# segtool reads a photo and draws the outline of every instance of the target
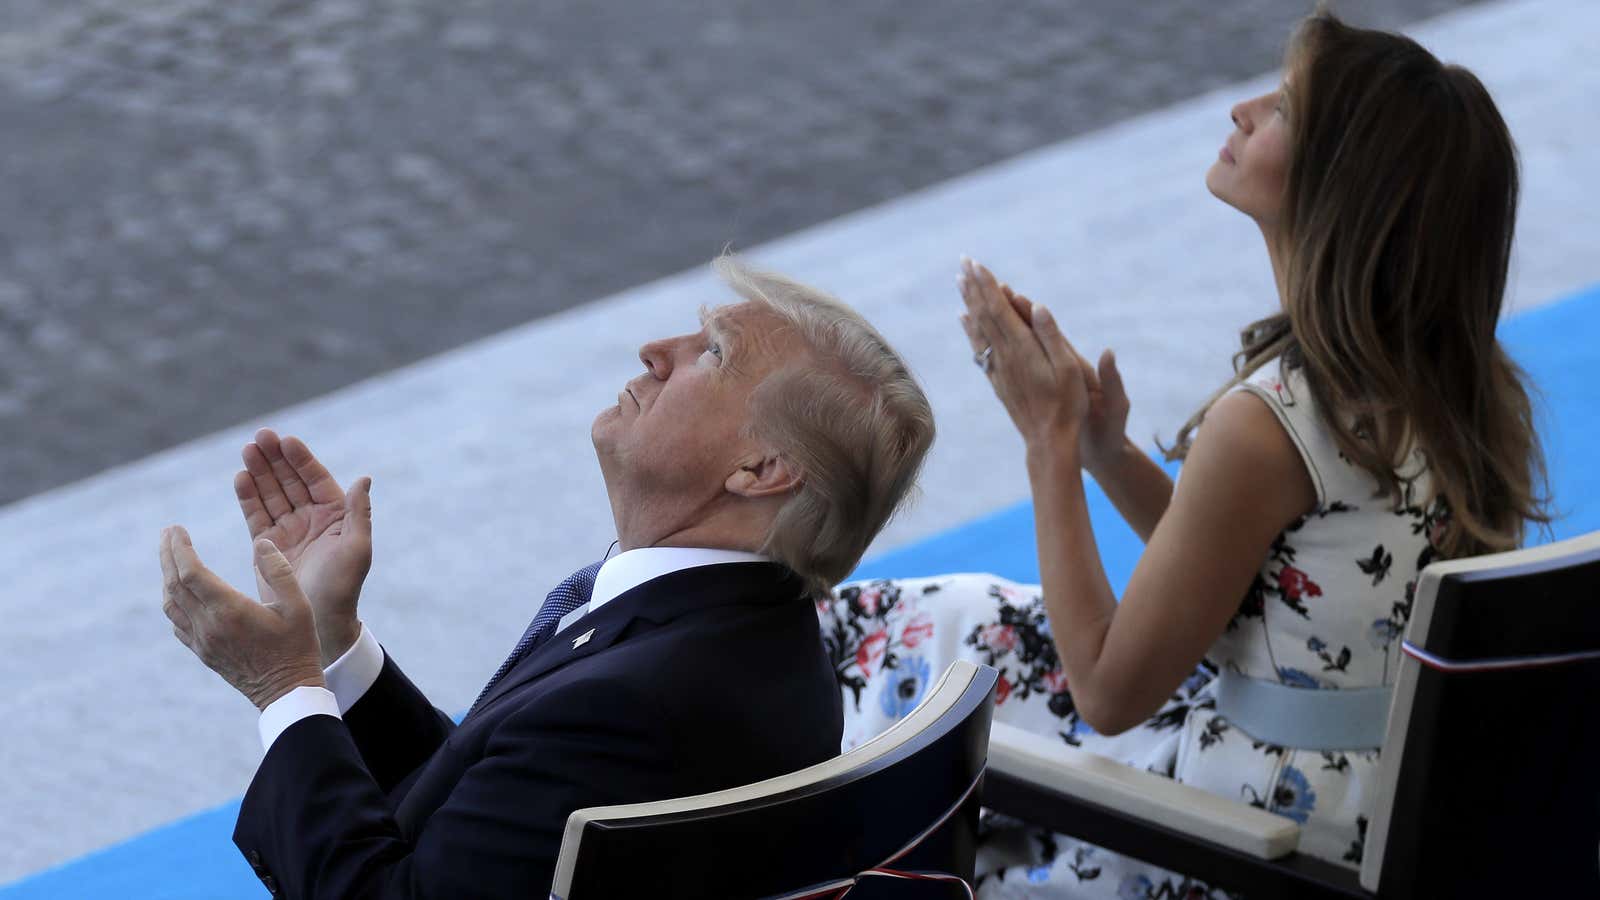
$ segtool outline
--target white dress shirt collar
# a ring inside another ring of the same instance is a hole
[[[751,562],[769,562],[767,558],[752,552],[722,549],[666,547],[644,547],[627,551],[605,561],[598,573],[587,611],[593,611],[618,596],[650,580],[685,569],[717,564]]]

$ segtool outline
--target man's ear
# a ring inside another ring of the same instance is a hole
[[[726,479],[725,488],[728,492],[750,499],[761,498],[791,493],[799,488],[803,481],[801,473],[784,457],[774,453],[747,459]]]

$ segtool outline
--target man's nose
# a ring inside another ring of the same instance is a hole
[[[648,372],[655,378],[659,380],[666,380],[670,375],[673,367],[671,347],[667,341],[656,340],[642,345],[639,352],[639,357]]]

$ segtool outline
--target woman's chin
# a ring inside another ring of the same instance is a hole
[[[1205,186],[1212,195],[1225,203],[1232,204],[1222,186],[1223,178],[1219,169],[1226,165],[1218,159],[1207,171],[1204,178]]]
[[[1217,199],[1239,211],[1249,214],[1236,200],[1236,196],[1228,182],[1229,166],[1225,163],[1219,160],[1208,170],[1204,179],[1207,190]]]

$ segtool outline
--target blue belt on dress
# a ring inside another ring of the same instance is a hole
[[[1370,750],[1382,747],[1391,697],[1390,687],[1323,690],[1291,687],[1225,670],[1215,680],[1214,694],[1217,712],[1252,738],[1287,748],[1313,750]]]

